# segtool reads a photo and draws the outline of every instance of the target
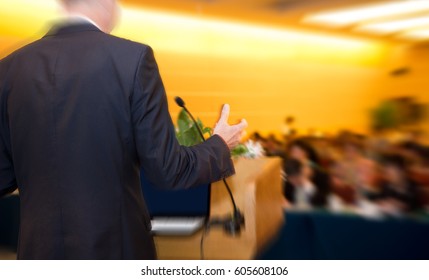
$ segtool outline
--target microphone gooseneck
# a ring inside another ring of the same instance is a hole
[[[236,235],[240,233],[241,227],[245,222],[244,217],[240,211],[237,207],[231,190],[225,178],[222,178],[223,182],[226,188],[233,206],[233,217],[219,220],[217,219],[211,222],[212,225],[223,225],[225,230],[232,235]],[[188,109],[186,108],[185,103],[183,99],[177,96],[175,99],[176,104],[180,107],[184,109],[186,113],[190,116],[193,122],[196,126],[199,135],[203,142],[206,140],[200,127],[195,119]]]

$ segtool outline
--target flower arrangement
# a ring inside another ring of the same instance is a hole
[[[188,115],[185,110],[181,110],[178,115],[176,131],[176,136],[180,144],[184,146],[191,146],[199,144],[203,142],[203,141],[199,135],[198,129],[195,124]],[[262,147],[259,143],[250,140],[243,144],[240,144],[231,151],[232,158],[233,157],[257,158],[264,156],[264,151]],[[212,136],[212,129],[209,127],[205,127],[201,120],[197,117],[197,124],[205,137],[208,136],[208,137]]]
[[[259,158],[264,156],[265,154],[264,150],[260,143],[250,140],[249,140],[243,144],[238,145],[235,149],[231,151],[232,156],[235,157],[255,158]]]

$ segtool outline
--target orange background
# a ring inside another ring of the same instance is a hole
[[[173,101],[174,96],[181,96],[186,102],[190,110],[209,126],[215,123],[221,104],[230,103],[232,111],[231,123],[245,117],[250,125],[248,131],[272,132],[280,133],[286,116],[293,115],[300,133],[307,133],[310,129],[331,134],[341,129],[349,129],[359,132],[367,132],[369,128],[369,111],[382,99],[395,96],[413,95],[422,101],[429,102],[429,84],[426,80],[429,66],[429,47],[413,47],[406,43],[397,43],[375,39],[365,39],[238,22],[161,11],[126,7],[123,11],[121,23],[114,31],[115,35],[146,43],[153,47],[167,91],[172,117],[176,118],[178,110]],[[41,4],[37,1],[12,0],[1,0],[0,17],[0,58],[13,50],[43,35],[52,20],[58,18],[58,9],[52,4]],[[399,67],[408,67],[412,70],[407,76],[393,77],[388,73]]]

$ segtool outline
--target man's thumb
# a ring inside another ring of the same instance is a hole
[[[219,120],[219,122],[223,122],[227,123],[228,121],[229,116],[230,112],[230,108],[229,104],[224,104],[223,108],[222,109],[221,116]]]

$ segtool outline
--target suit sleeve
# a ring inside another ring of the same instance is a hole
[[[175,131],[168,109],[166,94],[151,47],[147,47],[141,57],[135,81],[134,90],[131,100],[131,110],[135,141],[140,162],[145,175],[151,182],[160,187],[167,188],[185,188],[218,181],[235,173],[229,149],[221,137],[215,135],[203,143],[192,147],[180,146],[176,138]]]
[[[0,150],[1,148],[0,155],[0,197],[12,192],[17,189],[17,187],[13,166],[12,161],[9,153],[6,149],[4,143],[0,139]]]
[[[6,194],[14,191],[17,187],[14,170],[11,154],[10,139],[9,134],[7,114],[7,94],[6,90],[5,81],[6,70],[5,61],[0,61],[0,197]]]

